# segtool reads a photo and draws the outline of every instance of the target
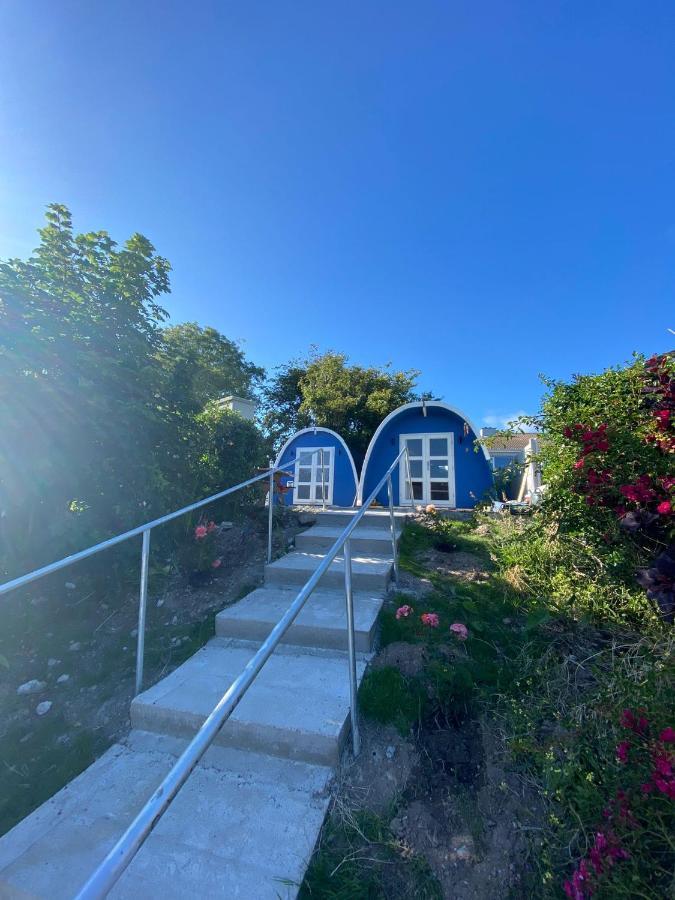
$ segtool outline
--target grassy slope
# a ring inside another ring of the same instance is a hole
[[[433,592],[414,604],[415,614],[397,621],[394,608],[411,600],[403,597],[382,614],[382,643],[404,641],[427,644],[428,662],[420,678],[405,678],[395,669],[379,669],[368,674],[361,689],[361,710],[379,721],[394,722],[402,733],[439,711],[456,721],[484,711],[501,734],[513,765],[540,793],[544,811],[536,843],[534,869],[526,896],[561,897],[563,882],[592,845],[598,828],[613,834],[630,855],[606,868],[594,886],[594,897],[663,897],[672,886],[674,802],[657,791],[644,795],[639,787],[650,776],[650,740],[673,721],[673,648],[664,634],[636,635],[609,625],[579,622],[548,605],[545,599],[522,594],[489,563],[498,522],[477,531],[469,524],[430,519],[407,526],[401,545],[401,568],[432,582]],[[365,873],[356,856],[347,864],[340,863],[352,845],[346,831],[330,825],[305,881],[304,897],[387,897],[377,866],[369,864]],[[423,561],[426,550],[449,543],[483,558],[491,572],[487,581],[459,582],[432,569]],[[643,708],[651,723],[644,739],[630,733],[633,745],[628,765],[617,762],[615,745],[628,735],[618,722],[623,708]],[[634,822],[621,820],[611,802],[622,789],[629,798]],[[447,631],[451,622],[462,622],[469,628],[470,638],[464,645]],[[420,612],[437,612],[441,625],[437,630],[426,627],[419,620]],[[416,896],[433,896],[425,873]],[[377,826],[387,831],[387,818]]]

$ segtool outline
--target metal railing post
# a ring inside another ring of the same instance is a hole
[[[274,483],[274,463],[271,459],[269,462],[270,469],[269,482],[269,495],[268,526],[268,541],[267,562],[271,564],[272,558],[272,546],[273,524]]]
[[[352,730],[353,752],[355,758],[360,752],[360,738],[358,724],[358,708],[355,641],[352,579],[351,543],[348,538],[344,544],[345,593],[346,597],[349,667],[350,691],[350,711]]]
[[[326,508],[326,491],[325,478],[324,455],[324,450],[325,449],[321,448],[320,453],[320,460],[322,475],[322,509],[325,510]]]
[[[147,529],[143,532],[142,545],[140,587],[138,623],[135,693],[136,697],[142,690],[144,667],[144,652],[148,583],[148,577],[151,529]]]
[[[391,474],[389,474],[387,481],[391,536],[392,544],[393,563],[394,575],[394,581],[398,586],[398,571],[397,548],[395,525],[395,519],[393,499],[393,487]]]

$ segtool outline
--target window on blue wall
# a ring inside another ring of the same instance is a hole
[[[519,454],[515,453],[500,453],[492,456],[494,470],[504,469],[514,463],[519,461]]]

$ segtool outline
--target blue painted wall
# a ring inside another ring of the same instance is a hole
[[[281,464],[287,464],[295,460],[298,448],[334,447],[334,468],[333,505],[348,507],[353,506],[356,498],[357,486],[349,452],[334,435],[317,429],[316,434],[312,431],[294,437],[282,455],[280,460]],[[293,493],[292,489],[283,495],[279,502],[291,506],[293,502]],[[292,482],[292,478],[281,477],[281,484]]]
[[[423,415],[421,407],[403,410],[392,418],[379,435],[370,455],[364,481],[363,500],[367,499],[400,451],[399,438],[401,434],[453,432],[456,504],[458,508],[469,508],[475,506],[493,486],[493,478],[491,468],[482,451],[474,449],[476,436],[471,429],[465,436],[464,421],[458,415],[440,407],[427,404],[427,417]],[[399,504],[399,478],[393,476],[394,502]],[[384,505],[388,502],[386,487],[378,494],[377,501]]]

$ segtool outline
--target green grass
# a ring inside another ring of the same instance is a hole
[[[625,604],[624,588],[606,576],[596,598],[584,606],[585,614],[577,618],[575,603],[560,602],[564,591],[574,590],[578,598],[589,589],[578,570],[552,577],[554,569],[538,573],[537,565],[553,567],[550,548],[540,558],[519,546],[518,530],[509,522],[491,524],[487,534],[476,534],[474,523],[452,522],[435,517],[407,525],[401,540],[401,569],[431,582],[433,590],[420,601],[401,594],[381,615],[382,645],[403,641],[426,646],[427,662],[421,674],[412,680],[391,669],[372,673],[363,681],[362,712],[380,722],[392,722],[403,732],[419,720],[442,713],[456,722],[486,713],[504,736],[511,764],[538,788],[545,807],[541,845],[532,849],[535,873],[527,887],[528,897],[560,897],[562,884],[585,853],[597,830],[607,826],[603,811],[617,790],[626,790],[633,799],[639,826],[621,836],[631,855],[596,884],[594,898],[662,897],[670,886],[675,858],[675,804],[656,792],[644,799],[639,786],[650,778],[649,751],[642,769],[618,764],[614,747],[627,734],[618,724],[622,708],[645,708],[654,734],[675,722],[675,653],[662,627],[650,630],[644,618],[641,633],[629,629],[630,616],[616,614],[610,603]],[[440,544],[481,557],[490,573],[487,581],[463,582],[430,570],[424,554]],[[468,626],[470,638],[463,643],[450,636],[448,626],[458,621]],[[462,797],[478,845],[481,831],[480,817],[470,816],[472,797]],[[437,612],[442,626],[433,630],[420,622],[422,612]],[[413,616],[396,620],[395,608],[405,603],[414,606]],[[528,545],[529,524],[522,539]]]
[[[424,860],[405,852],[392,833],[389,826],[394,810],[388,816],[379,816],[363,810],[349,811],[334,809],[322,831],[318,847],[311,861],[299,893],[300,900],[389,900],[392,896],[416,898],[416,900],[442,900],[442,893],[438,883]]]

